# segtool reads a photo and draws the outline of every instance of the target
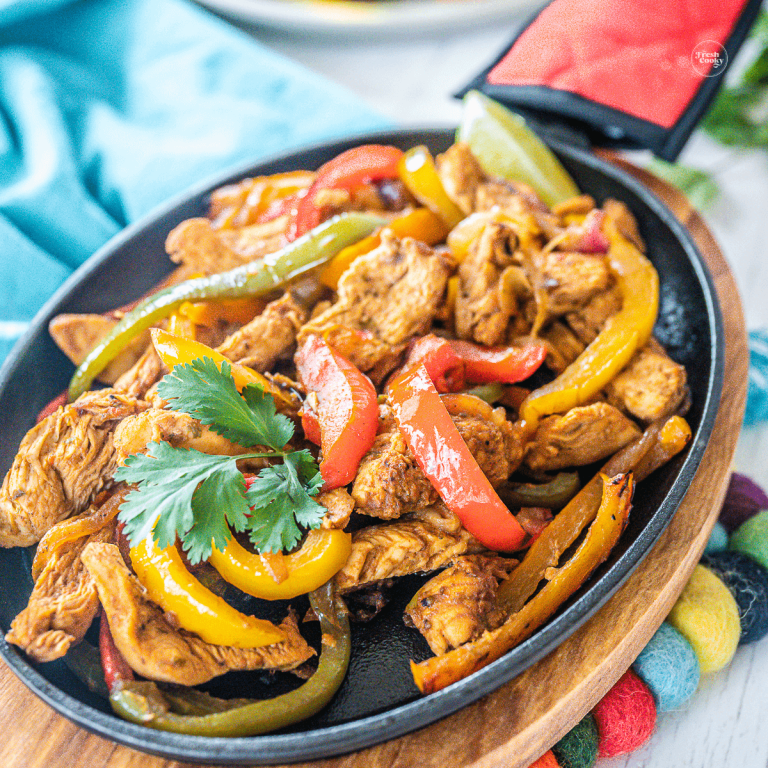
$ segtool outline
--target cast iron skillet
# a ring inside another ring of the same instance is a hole
[[[170,734],[137,726],[115,717],[105,702],[89,692],[61,661],[39,665],[2,640],[0,652],[14,673],[48,704],[80,726],[124,745],[176,759],[220,764],[279,763],[313,759],[352,751],[408,733],[451,713],[499,687],[551,651],[603,605],[642,560],[674,514],[695,473],[712,430],[723,380],[724,341],[720,313],[711,279],[692,240],[661,202],[633,178],[591,155],[565,145],[552,145],[581,188],[601,202],[608,196],[624,200],[636,216],[661,280],[660,316],[654,332],[673,357],[687,367],[693,402],[688,418],[695,434],[689,449],[638,486],[630,523],[607,562],[548,624],[500,660],[455,685],[425,698],[417,694],[407,663],[431,655],[421,636],[401,623],[404,605],[422,581],[416,576],[403,581],[386,609],[373,622],[355,627],[352,660],[347,679],[332,703],[322,713],[288,731],[251,738],[209,738]],[[315,168],[347,148],[364,142],[389,143],[405,148],[424,143],[437,153],[452,144],[453,132],[433,129],[400,131],[340,141],[246,167],[191,192],[119,234],[77,271],[44,307],[0,371],[0,470],[5,474],[26,431],[32,426],[35,414],[67,385],[73,369],[49,338],[46,328],[50,317],[63,312],[101,312],[126,303],[155,285],[171,268],[162,246],[168,232],[185,218],[204,215],[210,190],[244,177],[302,168]],[[5,635],[14,616],[25,607],[32,586],[29,550],[0,550],[0,628]],[[274,681],[262,673],[230,674],[210,686],[215,693],[249,697],[270,696],[297,684],[284,674]]]

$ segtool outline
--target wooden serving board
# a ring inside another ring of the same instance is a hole
[[[648,557],[604,608],[549,656],[497,691],[453,715],[418,732],[351,755],[303,764],[299,768],[524,768],[556,742],[594,706],[625,671],[665,618],[701,555],[725,493],[745,405],[748,359],[745,325],[737,289],[729,267],[702,219],[678,191],[647,173],[611,155],[610,159],[636,175],[663,199],[693,235],[713,275],[724,316],[726,343],[726,377],[719,411],[712,436],[701,465],[677,514]],[[176,768],[183,764],[147,755],[114,744],[80,729],[45,706],[2,665],[0,675],[0,764],[6,768]]]

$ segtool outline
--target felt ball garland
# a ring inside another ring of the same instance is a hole
[[[657,713],[680,709],[695,692],[701,675],[721,669],[731,661],[738,645],[755,642],[768,634],[768,495],[747,477],[734,472],[718,522],[713,528],[702,559],[669,615],[629,669],[591,712],[530,768],[592,768],[600,757],[613,757],[636,750],[650,738],[655,728]]]

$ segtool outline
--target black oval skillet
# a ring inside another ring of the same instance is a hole
[[[355,627],[352,660],[347,679],[332,703],[320,714],[288,731],[256,737],[225,739],[169,734],[130,724],[113,715],[107,703],[89,692],[61,661],[39,665],[2,640],[0,652],[12,671],[34,692],[63,715],[88,730],[127,746],[175,759],[216,764],[264,764],[309,760],[356,750],[408,733],[451,713],[499,687],[548,653],[602,606],[642,560],[677,510],[699,465],[715,419],[723,379],[724,345],[721,317],[712,282],[692,239],[655,195],[625,173],[590,154],[565,145],[552,145],[580,187],[601,202],[609,196],[625,201],[636,216],[661,282],[660,315],[654,332],[673,357],[687,367],[693,404],[688,417],[695,434],[689,449],[638,486],[629,525],[607,562],[545,626],[499,661],[443,691],[422,698],[413,683],[407,662],[430,656],[420,635],[402,623],[402,609],[421,581],[417,578],[403,580],[386,609],[371,622]],[[307,168],[312,170],[349,147],[368,142],[396,144],[404,149],[426,143],[435,154],[452,144],[453,132],[442,128],[381,133],[339,141],[245,167],[189,192],[115,237],[78,270],[43,308],[0,371],[0,470],[6,474],[21,439],[41,408],[66,387],[73,369],[48,336],[47,322],[61,312],[101,312],[122,305],[144,293],[171,269],[163,247],[167,233],[184,218],[205,215],[210,190],[247,176]],[[25,607],[32,585],[28,550],[0,550],[0,629],[4,636],[14,616]],[[255,673],[227,675],[211,687],[216,693],[251,697],[270,696],[295,683]]]

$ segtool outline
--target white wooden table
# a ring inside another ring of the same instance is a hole
[[[352,90],[399,126],[455,125],[461,108],[450,95],[492,60],[510,38],[520,19],[512,19],[491,29],[471,30],[435,36],[346,41],[337,37],[289,37],[248,25],[242,27],[262,42]],[[605,768],[759,768],[768,767],[768,730],[762,721],[768,708],[768,638],[759,643],[739,649],[732,664],[725,671],[703,678],[698,692],[683,711],[660,715],[656,734],[644,748],[626,757],[598,761]],[[721,147],[702,134],[694,135],[680,161],[714,172],[723,194],[706,216],[734,270],[742,295],[749,329],[768,326],[768,245],[762,231],[768,220],[768,153],[741,152]],[[744,431],[737,454],[737,468],[768,486],[768,426]]]

